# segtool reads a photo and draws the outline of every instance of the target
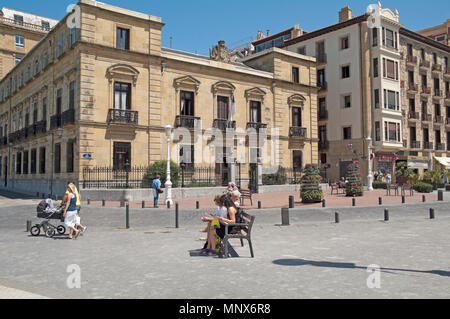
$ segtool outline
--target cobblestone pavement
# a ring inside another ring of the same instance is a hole
[[[173,210],[130,209],[131,230],[125,230],[125,210],[118,208],[83,207],[81,218],[88,227],[88,232],[77,240],[67,240],[62,237],[50,239],[43,237],[34,238],[25,232],[26,219],[36,221],[35,205],[0,207],[0,297],[41,297],[60,298],[64,296],[83,298],[268,298],[450,298],[450,233],[450,202],[340,209],[341,224],[333,223],[335,209],[291,209],[290,218],[291,226],[281,227],[280,209],[250,211],[257,216],[253,236],[255,259],[250,258],[248,246],[240,247],[239,241],[232,243],[240,257],[225,260],[212,257],[197,257],[194,251],[202,247],[199,218],[207,211],[181,211],[180,216],[180,229],[174,229],[175,216]],[[368,289],[368,265],[380,265],[380,289]],[[80,270],[81,289],[69,289],[67,283],[72,273],[69,265],[78,265]],[[383,210],[389,207],[391,222],[383,222]],[[436,220],[429,220],[428,212],[431,207],[436,210]],[[227,273],[227,280],[219,279]]]

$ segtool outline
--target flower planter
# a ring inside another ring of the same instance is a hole
[[[320,186],[320,182],[322,179],[319,172],[318,166],[313,164],[308,164],[305,168],[304,175],[301,181],[301,193],[302,203],[308,204],[311,203],[318,203],[322,201],[324,197],[323,192]]]
[[[347,170],[346,178],[348,182],[346,186],[346,196],[351,197],[359,197],[363,196],[364,191],[364,187],[362,185],[361,179],[360,166],[359,161],[355,161],[350,165]]]

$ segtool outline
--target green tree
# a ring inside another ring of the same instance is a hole
[[[150,165],[147,169],[146,173],[143,178],[143,187],[147,188],[151,188],[153,180],[155,179],[157,175],[160,175],[162,184],[164,187],[164,184],[167,179],[166,170],[167,172],[167,161],[157,161]],[[178,187],[179,182],[180,168],[178,164],[172,161],[170,163],[171,177],[172,187]]]

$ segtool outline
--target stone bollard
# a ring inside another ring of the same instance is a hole
[[[178,230],[179,226],[179,205],[178,201],[175,205],[175,226]]]
[[[30,232],[31,229],[31,225],[32,221],[31,220],[27,220],[26,232]]]
[[[282,226],[287,226],[291,225],[289,223],[289,208],[282,208],[281,213],[282,222]]]
[[[340,223],[340,217],[338,212],[336,212],[335,215],[335,223]]]
[[[289,196],[289,208],[291,209],[295,208],[294,196]]]
[[[386,209],[384,211],[384,221],[387,221],[385,222],[389,221],[389,211],[390,210]]]
[[[430,210],[430,219],[435,219],[435,211],[432,207]]]

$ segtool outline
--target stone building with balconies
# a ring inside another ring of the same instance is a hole
[[[167,159],[165,126],[169,124],[176,129],[172,136],[172,160],[179,163],[189,161],[192,166],[209,166],[215,168],[215,175],[224,183],[235,180],[237,163],[241,169],[243,178],[251,176],[250,169],[257,169],[259,177],[276,165],[291,168],[318,161],[317,114],[316,59],[274,48],[239,61],[230,56],[223,41],[213,48],[209,57],[161,47],[161,34],[164,24],[160,18],[89,0],[80,0],[77,9],[62,19],[0,82],[0,124],[4,133],[0,138],[0,187],[47,194],[57,194],[63,191],[68,180],[82,182],[84,168],[103,167],[122,169],[128,165],[145,167],[156,161]],[[232,135],[231,142],[225,146],[217,143],[225,130]],[[80,15],[79,28],[68,28],[67,21],[75,15]],[[246,129],[250,129],[259,136],[268,134],[265,140],[253,139]],[[296,70],[297,78],[292,80],[292,70]],[[257,160],[251,168],[252,157]]]

